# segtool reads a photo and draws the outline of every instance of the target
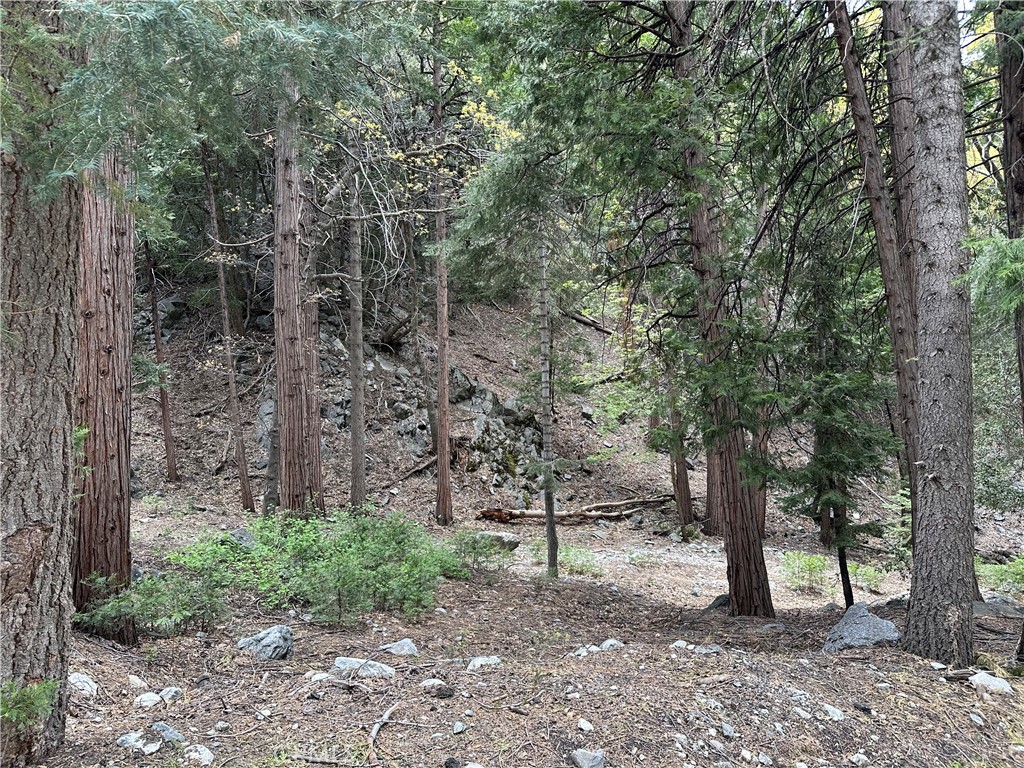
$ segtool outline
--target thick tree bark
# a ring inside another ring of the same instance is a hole
[[[350,431],[351,437],[351,484],[350,503],[355,510],[361,509],[367,500],[366,460],[365,451],[366,436],[365,429],[365,369],[363,351],[363,289],[362,266],[362,225],[358,175],[353,173],[350,183],[350,212],[348,252],[349,264],[349,289],[350,311],[349,346],[351,393]]]
[[[694,522],[693,502],[689,482],[685,445],[681,416],[678,407],[678,394],[674,384],[670,384],[668,393],[669,403],[670,453],[670,473],[677,515],[680,526],[685,528]]]
[[[167,376],[164,370],[166,358],[162,336],[156,291],[156,266],[148,240],[145,246],[148,279],[150,283],[150,300],[153,329],[156,361],[161,370],[159,374],[159,394],[162,430],[164,441],[167,479],[172,482],[179,482],[176,456],[176,452],[171,423]]]
[[[558,540],[555,519],[552,435],[551,340],[549,294],[547,274],[547,251],[543,245],[540,249],[540,291],[539,296],[540,346],[541,400],[542,413],[541,418],[544,511],[547,552],[547,576],[554,579],[558,577]]]
[[[720,517],[723,529],[732,615],[775,616],[753,494],[743,478],[741,462],[746,447],[737,400],[725,394],[717,393],[711,396],[711,415],[715,434],[709,452],[708,498],[710,518]],[[706,157],[698,143],[691,143],[683,153],[685,168],[690,177],[697,202],[688,202],[685,213],[689,223],[692,266],[700,279],[702,293],[697,299],[697,312],[704,348],[705,363],[712,364],[728,355],[730,344],[727,327],[726,286],[722,271],[725,245],[719,217],[713,211],[710,189],[702,177],[706,171]],[[668,0],[666,9],[672,22],[673,41],[681,53],[676,62],[675,75],[681,80],[690,80],[696,65],[690,48],[692,41],[690,18],[694,5],[690,0]],[[717,463],[714,468],[717,478],[712,475],[711,453],[716,455]]]
[[[435,186],[435,234],[437,250],[437,343],[438,347],[437,400],[435,445],[438,471],[435,519],[442,525],[450,525],[453,521],[450,467],[450,425],[448,342],[448,275],[442,247],[447,237],[447,216],[444,211],[445,201],[443,176],[439,173]],[[443,144],[443,108],[441,90],[441,59],[435,58],[433,64],[433,84],[436,96],[433,115],[433,125],[436,143]]]
[[[224,263],[225,256],[221,253],[219,244],[221,240],[218,221],[216,199],[211,166],[212,162],[210,149],[204,141],[200,146],[201,159],[204,172],[206,199],[208,210],[210,233],[217,271],[219,297],[221,316],[221,326],[228,385],[228,402],[233,434],[235,461],[239,477],[242,508],[250,512],[255,512],[255,508],[248,470],[248,464],[244,441],[244,432],[237,386],[233,348]]]
[[[63,180],[53,196],[44,201],[33,199],[34,174],[27,158],[35,140],[46,141],[47,124],[33,108],[41,110],[55,102],[61,72],[46,69],[60,67],[69,52],[55,43],[53,59],[20,63],[39,66],[38,75],[23,84],[34,92],[10,92],[26,115],[31,136],[9,131],[0,161],[0,249],[4,260],[0,281],[0,463],[0,679],[20,687],[50,681],[57,687],[51,712],[36,726],[23,733],[4,727],[0,740],[3,766],[20,766],[51,754],[63,742],[67,699],[68,644],[73,610],[71,564],[74,536],[73,506],[74,469],[78,461],[73,445],[74,387],[77,346],[76,311],[83,208],[81,186],[76,180]],[[56,2],[3,2],[6,52],[40,31],[54,35],[63,33]]]
[[[130,173],[113,152],[105,154],[98,171],[88,171],[83,196],[83,217],[78,304],[78,373],[76,385],[76,423],[86,426],[82,462],[87,469],[77,475],[77,535],[73,564],[75,608],[83,611],[95,595],[87,580],[94,576],[104,578],[109,589],[116,592],[131,581],[130,520],[131,349],[134,288],[134,217],[114,198],[128,186]],[[137,639],[133,622],[100,633],[120,643],[131,644]]]
[[[905,111],[910,82],[903,44],[897,40],[893,49],[893,96],[894,122],[899,119],[894,132],[894,158],[898,163],[896,170],[897,190],[900,195],[901,220],[899,228],[890,201],[875,129],[845,0],[829,0],[828,5],[847,85],[847,96],[853,120],[864,177],[864,193],[868,200],[878,250],[894,353],[899,413],[899,433],[905,448],[906,470],[910,488],[912,525],[916,529],[918,453],[917,330],[914,272],[913,160],[913,138],[907,131]],[[901,17],[897,10],[890,9],[889,24],[896,26]]]
[[[298,117],[295,111],[300,97],[293,77],[285,75],[285,98],[279,106],[275,160],[275,347],[277,363],[277,387],[276,414],[279,433],[280,503],[282,508],[302,513],[310,507],[323,509],[323,485],[321,477],[319,411],[313,420],[309,407],[315,372],[308,370],[312,355],[309,346],[319,340],[308,338],[309,323],[305,312],[301,285],[303,264],[300,258],[301,179],[298,163]]]
[[[916,165],[919,233],[918,332],[920,415],[920,460],[918,521],[904,647],[912,653],[962,667],[973,663],[973,569],[974,535],[972,383],[969,288],[963,279],[970,262],[964,243],[967,234],[965,137],[960,43],[956,0],[935,0],[910,6],[914,40]]]

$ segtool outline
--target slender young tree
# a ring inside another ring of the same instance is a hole
[[[956,0],[936,0],[929,2],[910,5],[911,31],[914,39],[916,167],[919,245],[918,320],[920,460],[918,521],[904,647],[912,653],[962,667],[973,663],[973,581],[974,527],[972,385],[969,287],[963,279],[970,262],[964,243],[967,233],[967,190],[962,70]]]
[[[547,576],[554,579],[558,577],[558,540],[555,515],[552,434],[553,395],[551,377],[551,337],[548,274],[548,259],[546,247],[542,246],[539,251],[540,269],[539,313],[541,342],[540,347],[541,403],[542,412],[541,419],[543,479],[543,493],[545,513],[545,527],[547,550]]]
[[[0,253],[4,254],[0,277],[0,525],[0,681],[16,690],[27,689],[51,705],[38,724],[21,731],[5,726],[0,734],[2,765],[17,768],[50,756],[63,741],[66,715],[69,636],[73,610],[71,564],[74,541],[73,495],[75,466],[80,462],[73,440],[77,336],[76,312],[83,209],[81,184],[75,179],[65,178],[48,198],[36,197],[34,188],[48,164],[54,108],[65,71],[72,63],[57,2],[40,2],[4,2],[4,80],[19,86],[6,91],[10,99],[4,106],[5,139],[0,166]]]
[[[217,210],[215,187],[213,181],[211,151],[206,142],[202,142],[200,148],[204,176],[206,200],[209,220],[209,229],[217,272],[223,343],[228,385],[228,402],[233,432],[235,461],[239,477],[242,505],[245,510],[255,513],[255,508],[248,470],[248,463],[244,440],[245,436],[237,387],[226,278]]]
[[[363,326],[362,219],[361,212],[359,176],[358,172],[353,172],[349,182],[349,206],[350,214],[348,248],[349,274],[347,279],[350,305],[349,350],[351,393],[350,433],[351,437],[351,481],[350,504],[355,509],[360,509],[367,501],[366,458],[365,392],[365,367],[363,349],[364,339]]]
[[[94,576],[105,579],[106,590],[118,590],[131,580],[130,523],[131,348],[134,283],[135,222],[124,202],[117,202],[130,183],[129,172],[115,152],[106,152],[97,171],[86,171],[78,305],[78,373],[76,385],[76,423],[86,426],[82,461],[87,470],[79,473],[77,487],[77,537],[73,566],[75,608],[84,609],[95,596],[90,580]],[[136,640],[133,622],[126,622],[108,637],[128,645]]]
[[[156,290],[156,263],[152,254],[150,243],[146,239],[144,246],[146,257],[146,270],[150,286],[150,302],[156,361],[159,368],[158,380],[162,430],[164,441],[167,479],[172,482],[179,482],[175,445],[171,423],[167,376],[165,371],[166,357],[161,328]]]

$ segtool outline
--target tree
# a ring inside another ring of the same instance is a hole
[[[324,506],[320,438],[320,416],[316,384],[319,362],[315,371],[311,363],[317,359],[318,336],[313,336],[316,307],[316,301],[305,302],[302,287],[304,266],[300,256],[300,227],[302,182],[298,160],[299,117],[298,113],[299,93],[294,76],[285,72],[283,97],[278,107],[274,211],[275,241],[274,257],[275,345],[277,360],[277,397],[275,410],[279,438],[280,502],[284,509],[302,512],[310,507],[322,510]],[[310,403],[315,401],[317,405],[314,413]]]
[[[552,446],[552,412],[553,398],[551,378],[551,337],[548,277],[548,260],[546,247],[541,246],[539,254],[540,260],[540,282],[539,301],[540,333],[541,413],[543,491],[547,553],[547,576],[554,579],[558,577],[558,540],[555,520],[553,455]]]
[[[365,452],[366,439],[365,404],[366,371],[364,362],[363,303],[364,283],[362,273],[362,233],[363,223],[361,214],[359,172],[354,171],[349,182],[349,207],[350,213],[348,245],[349,274],[347,278],[350,306],[349,349],[351,394],[351,410],[349,422],[351,438],[351,481],[350,504],[355,509],[361,508],[367,501],[366,459]]]
[[[3,548],[0,563],[0,672],[5,698],[23,691],[53,705],[25,732],[12,732],[5,724],[1,747],[3,766],[21,766],[52,753],[63,741],[67,698],[68,640],[73,609],[71,567],[74,532],[72,498],[75,468],[79,458],[74,441],[74,386],[77,352],[76,312],[83,209],[81,184],[74,178],[61,178],[47,195],[36,195],[37,169],[49,167],[44,159],[53,150],[50,133],[61,80],[73,54],[65,45],[64,28],[56,2],[4,2],[5,141],[0,164],[0,248],[5,256],[0,284],[0,396],[4,429],[0,438],[0,534]]]
[[[77,537],[73,567],[75,606],[82,611],[95,596],[89,578],[97,576],[105,580],[106,589],[117,590],[129,583],[131,574],[130,513],[131,353],[134,280],[135,222],[123,198],[131,178],[121,158],[114,152],[106,152],[97,171],[87,171],[83,199],[84,205],[78,307],[78,372],[76,390],[76,423],[86,427],[81,459],[86,469],[78,475],[77,495]],[[134,624],[127,622],[110,638],[126,644],[135,642]]]
[[[156,363],[159,369],[158,378],[159,394],[162,430],[164,441],[167,472],[167,479],[172,482],[178,482],[179,478],[177,466],[176,452],[171,423],[164,346],[161,329],[156,290],[156,263],[152,254],[151,245],[147,238],[144,244],[146,256],[146,272],[149,282],[150,304],[153,328]]]
[[[969,287],[964,279],[969,259],[964,243],[967,232],[965,138],[959,32],[956,0],[911,4],[911,32],[917,43],[913,53],[919,255],[918,298],[918,351],[920,450],[919,507],[904,647],[912,653],[959,666],[973,664],[973,566],[974,538],[973,445]]]

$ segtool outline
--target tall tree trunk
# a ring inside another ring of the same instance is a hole
[[[19,767],[52,754],[63,741],[67,701],[68,645],[73,610],[71,564],[74,536],[72,497],[77,458],[73,441],[74,387],[77,346],[76,308],[83,208],[81,186],[76,180],[64,179],[53,196],[45,200],[33,199],[34,174],[28,158],[35,142],[47,140],[40,112],[55,103],[61,72],[53,70],[68,64],[69,52],[61,43],[27,42],[38,34],[60,36],[64,31],[55,2],[4,2],[5,52],[19,49],[32,59],[20,61],[26,73],[21,88],[10,91],[11,98],[25,112],[27,136],[16,126],[8,132],[0,163],[0,247],[5,259],[0,278],[0,404],[3,426],[0,435],[0,680],[21,687],[45,682],[55,686],[52,710],[24,733],[5,726],[0,737],[2,765]],[[46,61],[35,58],[41,48],[50,52]]]
[[[314,372],[308,369],[312,355],[309,346],[318,340],[309,338],[301,285],[303,264],[300,258],[301,179],[298,163],[298,89],[293,77],[286,73],[284,83],[285,97],[278,110],[275,162],[275,347],[277,362],[277,385],[276,414],[279,433],[280,498],[281,508],[304,513],[309,507],[323,509],[323,483],[318,470],[320,463],[319,412],[313,424],[309,407]]]
[[[269,443],[268,458],[265,481],[265,488],[261,508],[261,514],[267,515],[280,506],[280,434],[278,424],[278,415],[275,401],[275,407],[271,417],[271,422],[268,434]]]
[[[365,421],[365,369],[363,351],[363,288],[362,265],[362,224],[358,173],[353,172],[350,182],[350,215],[348,251],[349,265],[349,289],[350,311],[349,346],[351,393],[350,431],[351,437],[351,482],[350,505],[356,510],[363,508],[367,499],[366,464],[365,447],[366,442]]]
[[[440,525],[450,525],[453,521],[450,468],[449,385],[448,340],[448,274],[442,246],[447,237],[447,218],[444,208],[445,204],[444,181],[443,175],[438,172],[435,188],[435,232],[437,251],[437,343],[438,347],[436,452],[438,473],[435,518]],[[443,143],[443,109],[441,89],[441,59],[435,58],[433,64],[433,83],[436,98],[433,115],[434,139],[439,144]],[[439,36],[440,21],[436,29]]]
[[[549,295],[547,272],[547,250],[543,245],[540,249],[540,282],[539,311],[541,342],[540,351],[541,397],[542,414],[541,418],[543,481],[543,492],[545,512],[545,527],[547,550],[547,576],[553,579],[558,577],[558,540],[555,519],[552,431],[551,340]]]
[[[919,230],[918,333],[920,412],[920,462],[918,522],[904,645],[909,652],[961,667],[973,664],[973,576],[974,530],[972,384],[969,289],[963,279],[970,262],[964,243],[967,233],[965,134],[960,43],[956,0],[935,0],[911,5],[915,73],[916,161]]]
[[[709,517],[719,514],[723,528],[732,615],[775,616],[753,495],[744,480],[741,467],[745,441],[736,400],[727,394],[715,393],[711,397],[711,415],[715,434],[709,450],[717,453],[717,478],[711,477],[709,461],[709,501],[713,484],[719,488],[716,503],[722,509],[709,508]],[[693,269],[700,278],[702,292],[697,301],[697,312],[703,341],[705,362],[711,364],[727,357],[731,344],[727,328],[726,287],[722,272],[725,246],[719,220],[712,208],[711,192],[702,177],[706,174],[706,158],[701,147],[694,141],[684,152],[684,162],[698,200],[687,204]],[[691,51],[692,35],[690,19],[694,4],[689,0],[668,0],[666,8],[673,25],[673,41],[681,53],[676,62],[674,75],[681,80],[690,80],[697,64]]]
[[[668,389],[670,441],[670,472],[676,510],[680,526],[685,528],[694,522],[693,504],[689,481],[682,421],[678,406],[678,393],[674,383],[670,383]]]
[[[171,424],[167,377],[164,369],[166,358],[162,336],[156,291],[156,266],[148,240],[144,244],[146,255],[148,276],[150,283],[150,299],[156,361],[160,369],[158,381],[162,429],[164,441],[167,479],[172,482],[179,482],[176,455],[176,451]]]
[[[76,423],[86,426],[82,463],[89,468],[77,477],[77,534],[73,565],[75,607],[82,611],[94,597],[89,577],[102,577],[111,591],[118,591],[131,581],[130,525],[131,344],[134,289],[134,217],[114,199],[130,184],[129,172],[113,152],[105,154],[98,171],[87,171],[83,199],[83,217],[78,306],[78,374],[76,384]],[[136,641],[135,625],[130,621],[99,634],[128,645]]]
[[[1024,55],[1021,50],[1021,43],[1024,39],[1024,3],[1019,0],[1004,0],[1000,5],[996,18],[997,38],[1000,55],[1000,93],[1004,125],[1003,158],[1005,198],[1007,217],[1007,237],[1012,240],[1024,237]],[[1020,303],[1014,310],[1014,331],[1022,425],[1024,427],[1024,303]]]
[[[237,386],[225,274],[224,261],[225,257],[221,251],[221,240],[218,221],[215,189],[213,184],[211,150],[204,141],[200,148],[204,174],[211,240],[217,271],[223,344],[228,384],[228,402],[233,434],[235,459],[239,478],[242,507],[247,511],[256,512],[248,471],[248,464],[244,441],[244,432]]]
[[[917,478],[919,463],[918,423],[916,298],[913,285],[914,249],[912,138],[902,135],[908,129],[902,116],[910,80],[904,61],[903,44],[895,43],[893,62],[898,73],[893,84],[893,99],[899,94],[899,104],[894,106],[894,121],[900,117],[893,143],[904,148],[898,152],[897,189],[901,195],[902,224],[907,242],[907,250],[901,250],[901,239],[890,201],[874,125],[845,0],[830,0],[828,5],[847,85],[847,96],[855,128],[857,144],[864,175],[864,187],[875,232],[893,347],[898,399],[900,436],[905,448],[906,470],[910,485],[912,527],[916,530]],[[890,11],[889,24],[896,25],[901,15]]]

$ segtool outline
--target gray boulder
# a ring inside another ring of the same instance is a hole
[[[370,660],[348,657],[337,657],[332,671],[346,677],[352,676],[366,678],[393,678],[396,673],[395,669],[387,665]]]
[[[466,374],[456,367],[451,366],[449,370],[449,384],[450,386],[449,399],[451,403],[457,403],[471,398],[473,394],[475,387],[474,383],[470,380]]]
[[[237,642],[237,648],[250,651],[259,658],[268,660],[287,659],[291,657],[293,652],[293,639],[291,629],[286,625],[276,625]]]
[[[835,652],[848,648],[866,647],[881,645],[896,645],[901,637],[900,633],[892,622],[878,617],[868,612],[867,607],[862,603],[857,603],[848,609],[841,620],[830,630],[823,648],[824,652]]]
[[[160,735],[164,741],[176,743],[180,744],[185,742],[185,737],[177,730],[163,721],[159,721],[152,724],[151,730]]]
[[[493,545],[496,549],[500,549],[508,551],[513,551],[519,547],[521,543],[521,538],[513,534],[504,532],[481,531],[475,534],[474,538],[480,541]]]
[[[395,642],[379,646],[380,650],[384,650],[394,655],[401,656],[419,656],[418,650],[414,642],[409,638],[405,638]]]
[[[571,764],[576,768],[604,768],[605,764],[605,759],[603,751],[599,750],[592,752],[582,749],[575,749],[570,756]]]

